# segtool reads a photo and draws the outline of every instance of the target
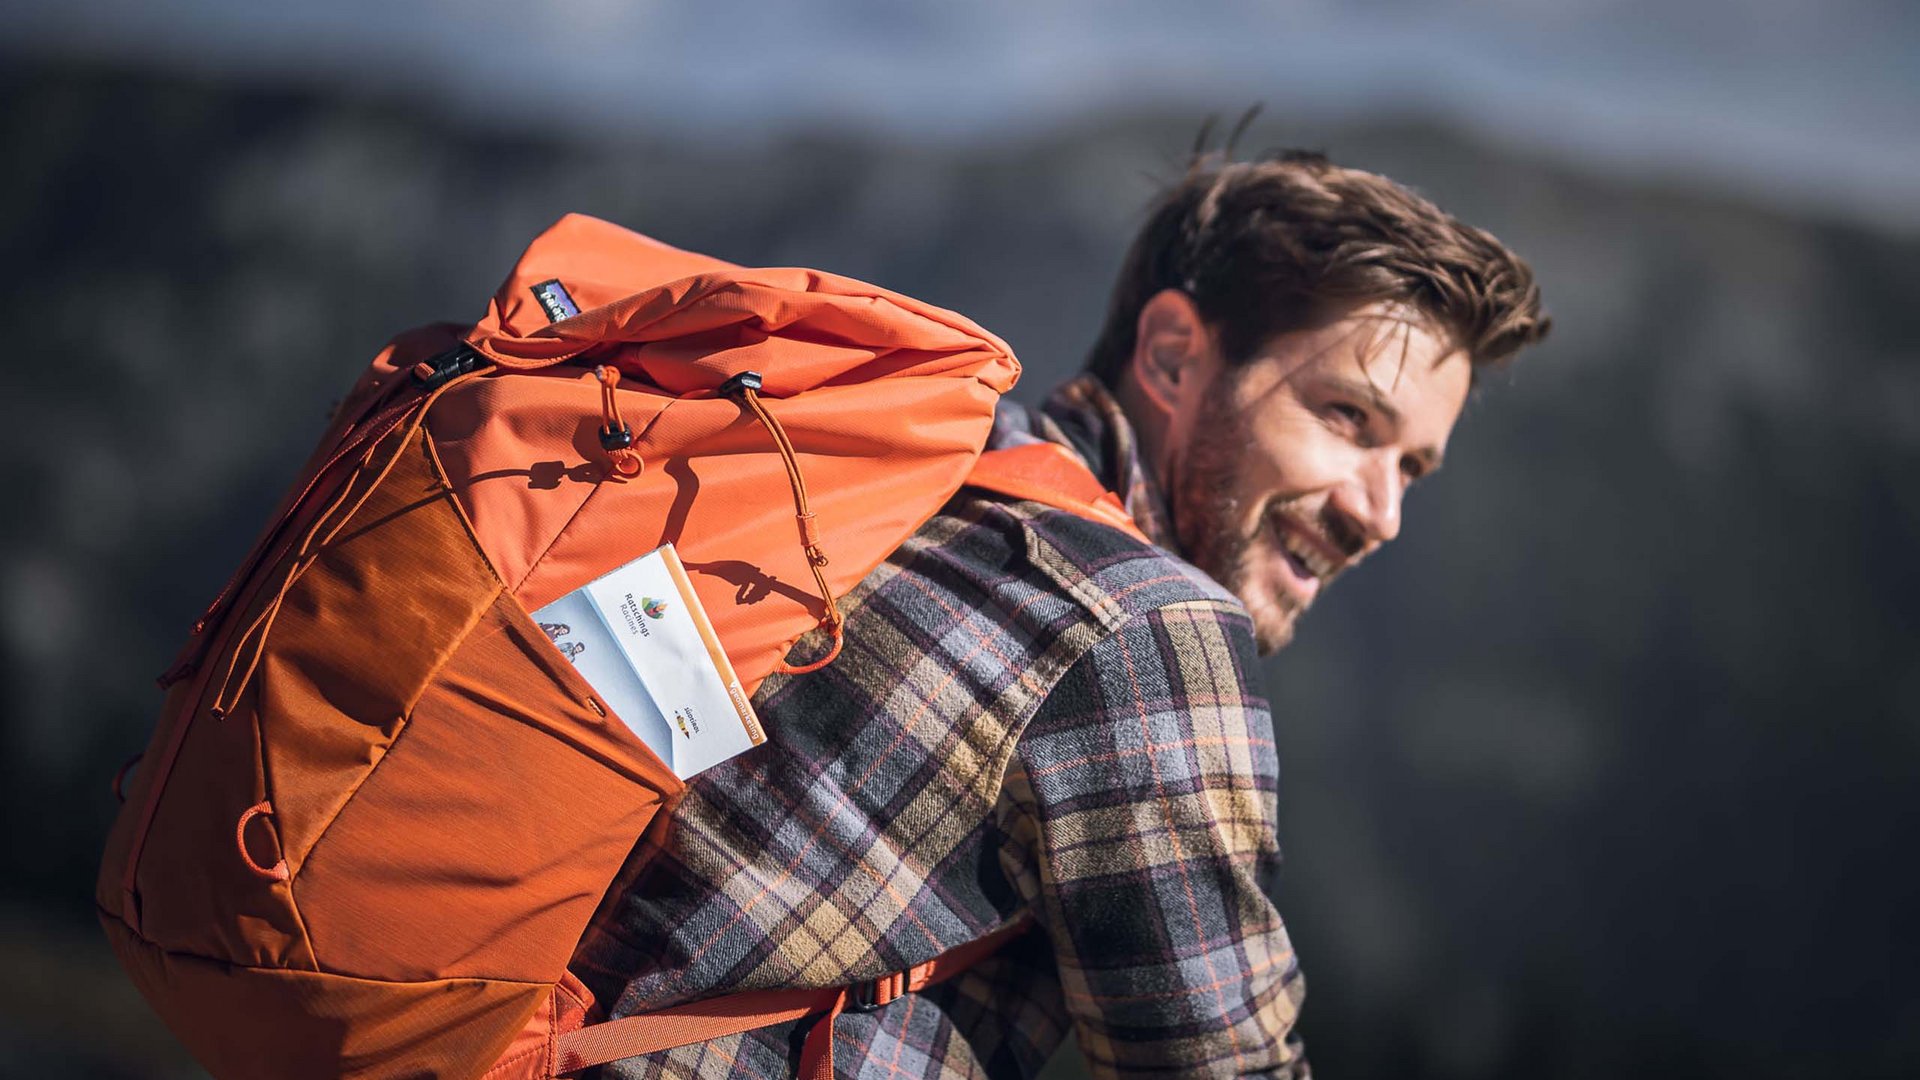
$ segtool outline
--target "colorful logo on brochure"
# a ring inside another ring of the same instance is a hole
[[[668,609],[668,603],[664,600],[643,596],[641,606],[643,613],[650,618],[658,620],[664,616]]]

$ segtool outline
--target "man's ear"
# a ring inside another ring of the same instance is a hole
[[[1199,376],[1212,347],[1212,335],[1190,296],[1177,289],[1164,289],[1149,299],[1142,307],[1138,317],[1134,350],[1129,368],[1143,395],[1154,407],[1169,416],[1176,412],[1182,400],[1202,382]]]

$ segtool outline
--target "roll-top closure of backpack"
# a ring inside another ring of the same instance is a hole
[[[676,396],[711,390],[747,365],[731,354],[739,348],[789,340],[798,347],[776,350],[776,363],[759,362],[768,396],[778,398],[841,381],[964,374],[1003,394],[1017,381],[1018,366],[1004,342],[973,322],[946,310],[851,278],[800,268],[747,269],[670,247],[585,215],[568,215],[530,245],[466,340],[504,370],[532,370],[591,355]],[[539,301],[539,286],[560,281],[580,312],[557,321]]]

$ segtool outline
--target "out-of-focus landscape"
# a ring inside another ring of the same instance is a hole
[[[1403,539],[1333,591],[1266,671],[1283,771],[1281,901],[1311,987],[1301,1028],[1319,1074],[1330,1078],[1895,1077],[1920,1075],[1920,999],[1912,925],[1920,899],[1920,572],[1920,170],[1920,150],[1876,137],[1920,92],[1884,59],[1916,41],[1911,18],[1807,43],[1805,115],[1730,141],[1712,106],[1798,102],[1711,81],[1660,127],[1643,91],[1668,69],[1659,49],[1620,56],[1619,95],[1651,134],[1640,144],[1625,121],[1587,134],[1357,88],[1343,105],[1230,49],[1231,81],[1096,79],[1048,99],[926,114],[815,94],[783,124],[777,77],[719,72],[669,102],[622,81],[591,102],[525,96],[526,73],[500,75],[492,98],[422,92],[460,69],[408,64],[419,42],[398,31],[393,55],[356,52],[315,15],[314,43],[351,59],[304,67],[216,39],[198,56],[182,30],[145,53],[102,24],[133,9],[110,3],[75,9],[68,41],[31,16],[0,21],[0,241],[5,247],[4,520],[0,520],[0,795],[10,840],[0,861],[0,1076],[194,1077],[198,1072],[117,971],[89,903],[115,768],[142,745],[160,700],[152,682],[318,436],[326,409],[389,335],[427,320],[474,320],[527,239],[566,211],[584,211],[743,264],[821,266],[957,309],[1008,339],[1027,368],[1017,396],[1031,402],[1076,369],[1101,317],[1113,271],[1157,181],[1174,177],[1203,117],[1267,101],[1243,146],[1304,145],[1405,181],[1531,259],[1558,325],[1549,342],[1482,390],[1456,434],[1447,470],[1412,496]],[[828,5],[874,49],[933,50],[872,6]],[[1819,71],[1881,93],[1854,114],[1820,97]],[[1032,52],[1009,56],[1005,84],[1046,85]],[[1189,40],[1166,70],[1207,63]],[[1834,18],[1880,19],[1872,5],[1847,4]],[[1529,67],[1489,70],[1524,91]],[[1068,1054],[1050,1075],[1084,1075]]]

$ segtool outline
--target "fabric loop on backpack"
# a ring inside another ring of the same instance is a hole
[[[269,801],[263,800],[249,808],[240,815],[236,827],[236,842],[241,858],[249,869],[261,877],[275,881],[287,881],[291,874],[284,858],[279,858],[272,867],[263,867],[253,858],[246,845],[245,834],[247,826],[257,816],[271,816],[273,810]]]
[[[639,475],[643,471],[644,462],[640,454],[632,446],[633,435],[631,427],[622,419],[616,394],[621,378],[619,369],[611,365],[598,365],[593,373],[601,385],[602,421],[599,436],[602,447],[607,451],[611,467],[618,477],[627,478]]]
[[[782,661],[774,668],[778,672],[790,675],[807,674],[821,669],[829,665],[839,656],[844,644],[843,626],[841,620],[837,617],[825,624],[832,641],[827,653],[819,659],[803,665],[792,665]]]

